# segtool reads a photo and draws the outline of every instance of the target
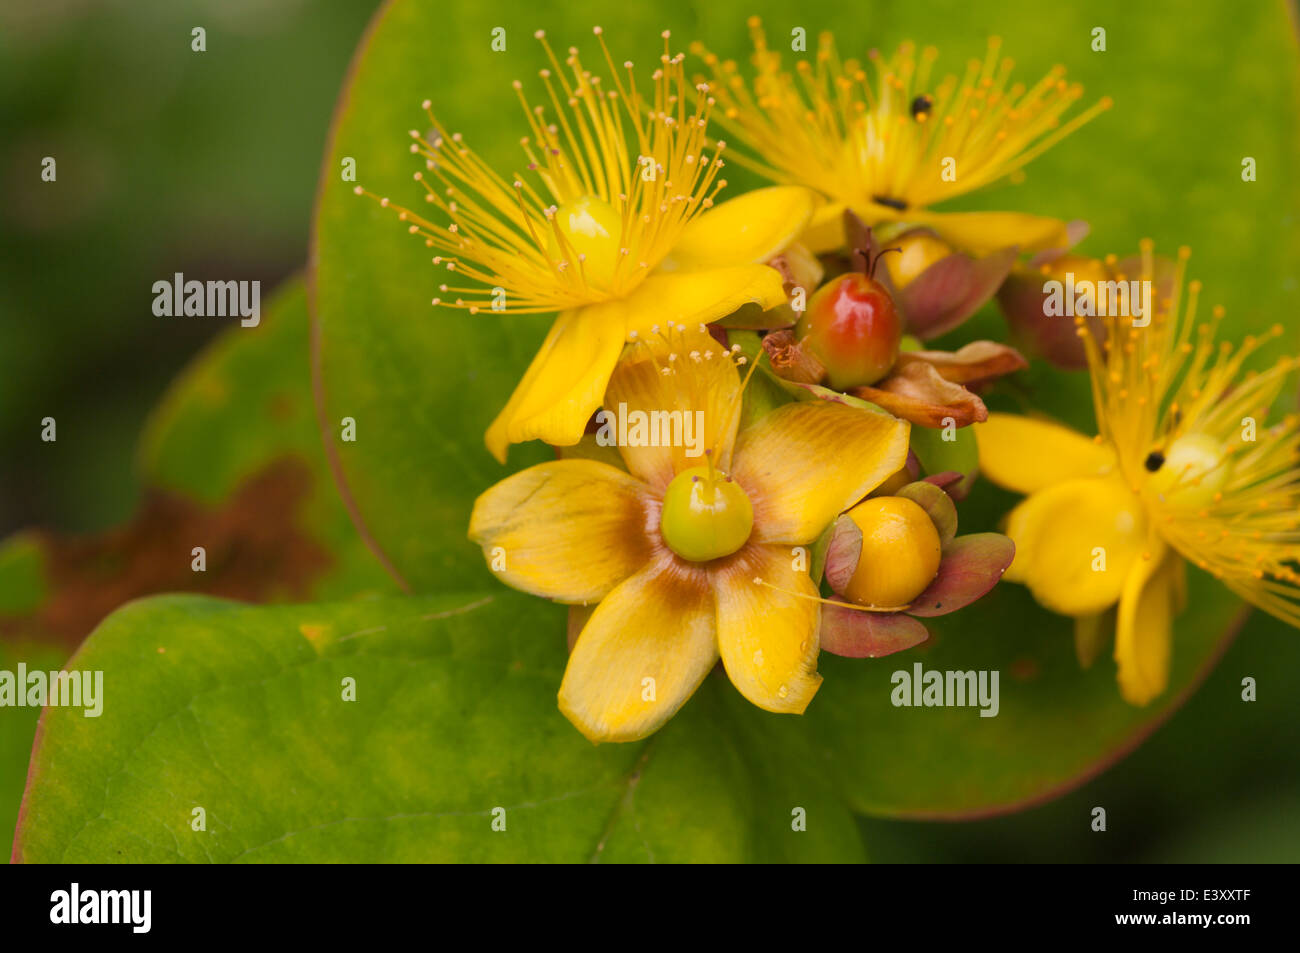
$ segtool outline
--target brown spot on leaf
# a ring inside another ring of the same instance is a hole
[[[1018,658],[1011,663],[1008,670],[1011,677],[1017,681],[1028,681],[1037,678],[1041,671],[1041,667],[1037,660],[1028,656]]]
[[[172,491],[150,490],[132,522],[100,534],[72,536],[39,529],[35,534],[43,552],[50,595],[40,608],[27,614],[0,617],[0,636],[41,637],[74,647],[107,615],[130,600],[164,592],[193,592],[251,602],[282,598],[309,598],[312,585],[332,564],[332,555],[302,529],[300,511],[311,490],[312,475],[306,464],[294,458],[281,458],[244,480],[227,501],[211,508]],[[192,571],[192,549],[201,546],[206,551],[206,572]]]
[[[281,422],[288,421],[294,417],[296,408],[293,397],[287,393],[280,393],[271,397],[267,403],[267,411],[272,418]]]

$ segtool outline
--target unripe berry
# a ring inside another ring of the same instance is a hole
[[[908,605],[934,580],[940,565],[942,547],[938,531],[927,512],[913,500],[902,497],[879,497],[869,499],[850,510],[847,515],[862,533],[861,550],[857,565],[841,593],[851,601],[861,605],[886,607]]]
[[[710,467],[696,467],[681,472],[671,481],[665,493],[659,529],[665,542],[677,555],[694,562],[703,562],[729,555],[739,550],[747,540],[753,528],[753,509],[750,501],[742,488],[719,471]]]
[[[812,352],[825,367],[830,385],[840,391],[873,384],[887,375],[896,360],[902,335],[902,322],[892,299],[883,285],[863,273],[849,272],[834,279],[814,293],[795,330],[802,347]]]

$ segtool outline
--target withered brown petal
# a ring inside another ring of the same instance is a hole
[[[916,351],[900,353],[896,367],[905,366],[910,363],[923,362],[932,365],[945,380],[960,384],[967,384],[991,380],[1027,368],[1028,363],[1021,353],[1008,345],[986,340],[970,342],[954,352],[938,351]]]
[[[787,295],[791,295],[796,288],[802,288],[810,293],[821,283],[825,273],[824,267],[817,257],[803,245],[796,243],[789,246],[780,254],[765,263],[781,274]]]
[[[779,330],[764,336],[762,340],[762,345],[769,358],[773,371],[783,379],[800,384],[817,384],[825,377],[825,368],[816,356],[802,347],[790,330]]]
[[[987,409],[981,399],[961,385],[944,379],[933,365],[924,361],[905,363],[877,386],[855,388],[852,393],[914,424],[932,428],[942,428],[949,417],[958,428],[987,420]]]

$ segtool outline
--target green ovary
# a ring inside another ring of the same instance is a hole
[[[710,467],[694,467],[680,473],[670,482],[664,496],[660,527],[664,541],[677,555],[694,562],[703,562],[731,555],[745,544],[753,528],[753,509],[749,499],[742,488],[723,473]]]

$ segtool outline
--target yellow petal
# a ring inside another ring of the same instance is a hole
[[[598,440],[596,434],[585,433],[575,445],[556,448],[559,459],[568,460],[582,459],[603,463],[626,472],[627,467],[617,447],[612,444],[605,444]]]
[[[1118,680],[1122,696],[1131,704],[1146,705],[1167,688],[1170,661],[1172,621],[1179,599],[1180,578],[1185,571],[1183,559],[1160,543],[1149,559],[1137,560],[1126,579],[1119,606],[1114,658],[1118,665]]]
[[[740,377],[736,366],[720,344],[706,333],[688,327],[686,331],[643,336],[627,349],[611,377],[602,413],[597,417],[599,437],[616,442],[629,470],[661,493],[678,471],[705,464],[705,452],[712,449],[715,465],[727,469],[740,417]],[[626,439],[620,432],[620,423],[628,429]]]
[[[1082,669],[1089,669],[1099,656],[1102,648],[1108,640],[1113,640],[1115,632],[1115,613],[1110,611],[1075,617],[1074,642],[1077,661]]]
[[[694,692],[718,659],[713,598],[705,571],[681,569],[678,564],[665,560],[650,564],[615,589],[599,604],[576,641],[559,693],[559,708],[591,742],[634,741],[652,733],[668,720]]]
[[[578,443],[591,416],[597,408],[625,340],[625,310],[623,301],[610,301],[564,312],[557,319],[509,401],[490,426],[484,439],[490,451],[502,463],[510,444],[541,438],[550,444],[567,446]]]
[[[974,212],[952,213],[933,212],[917,209],[906,212],[904,216],[908,221],[928,226],[953,245],[963,250],[982,256],[1015,245],[1023,253],[1034,253],[1048,249],[1066,249],[1072,244],[1067,222],[1057,219],[1014,212]]]
[[[831,202],[820,206],[815,210],[803,232],[799,237],[799,242],[814,253],[830,252],[844,248],[846,240],[843,222],[843,217],[846,207],[843,203]]]
[[[743,263],[761,263],[775,256],[800,235],[812,214],[815,201],[813,193],[798,186],[774,186],[753,191],[725,202],[692,220],[660,267],[664,271],[693,271]]]
[[[719,651],[730,680],[749,701],[761,708],[776,712],[802,713],[822,682],[815,669],[819,650],[818,630],[820,605],[812,598],[801,598],[754,582],[756,577],[773,586],[811,597],[819,595],[807,572],[794,570],[788,547],[751,544],[725,566],[714,573],[717,608],[717,631]]]
[[[496,484],[477,499],[470,518],[469,539],[482,547],[489,564],[508,585],[534,594],[566,602],[592,602],[600,599],[650,560],[652,545],[647,529],[649,499],[645,485],[623,471],[595,461],[574,459],[549,462],[525,469]]]
[[[626,298],[626,331],[635,331],[640,335],[650,334],[655,326],[662,328],[669,323],[682,324],[691,329],[729,315],[746,304],[753,303],[766,310],[787,300],[781,277],[775,269],[759,264],[741,264],[687,272],[654,272]]]
[[[1100,444],[1062,425],[1039,419],[1004,413],[990,413],[987,422],[972,425],[977,442],[981,472],[996,484],[1022,494],[1029,494],[1067,480],[1102,475],[1115,469],[1115,455],[1108,445]]]
[[[1041,604],[1060,615],[1079,616],[1099,613],[1119,600],[1129,570],[1147,548],[1146,526],[1139,501],[1116,476],[1065,481],[1031,495],[1010,513],[1005,533],[1016,545],[1015,559],[1003,578],[1026,585]]]
[[[749,496],[754,510],[754,540],[799,545],[814,541],[837,514],[854,504],[905,465],[910,425],[889,415],[826,401],[807,401],[783,405],[742,432],[737,443],[731,473]]]

